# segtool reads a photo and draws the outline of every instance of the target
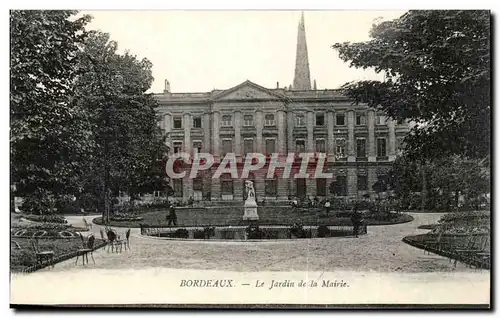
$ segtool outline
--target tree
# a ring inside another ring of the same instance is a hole
[[[419,207],[429,209],[446,210],[457,209],[463,206],[468,209],[478,209],[483,196],[490,192],[490,175],[489,170],[484,168],[484,164],[480,161],[467,159],[457,156],[432,161],[424,167],[416,162],[412,162],[406,157],[398,158],[394,163],[390,175],[390,185],[395,191],[396,196],[400,199],[403,207],[414,206],[415,202],[412,202],[416,194],[421,195],[424,187],[424,178],[427,182],[428,199]]]
[[[29,212],[40,213],[54,212],[55,200],[77,194],[81,188],[81,176],[83,172],[79,163],[83,161],[91,145],[90,130],[83,111],[73,100],[73,83],[77,75],[77,59],[78,45],[85,39],[86,33],[84,27],[90,20],[89,16],[73,19],[77,11],[10,11],[10,45],[11,49],[10,62],[10,114],[11,184],[15,185],[16,195],[25,196]]]
[[[80,68],[88,70],[79,77],[76,83],[78,103],[88,112],[95,144],[92,154],[93,159],[88,167],[94,173],[98,173],[98,179],[91,182],[99,181],[94,186],[100,189],[103,217],[107,220],[112,199],[122,191],[127,192],[133,201],[140,193],[151,192],[164,176],[164,166],[161,170],[158,165],[166,152],[165,140],[159,127],[156,109],[158,105],[152,94],[146,93],[153,80],[151,69],[153,65],[146,59],[139,60],[128,52],[122,55],[117,53],[117,43],[110,40],[109,35],[101,32],[91,32],[82,48]]]
[[[412,121],[416,124],[405,141],[408,154],[412,160],[427,158],[441,158],[457,154],[472,158],[484,158],[490,155],[490,13],[486,11],[476,11],[423,10],[408,12],[397,19],[376,24],[372,28],[369,41],[356,43],[337,43],[332,46],[339,52],[340,58],[356,68],[374,68],[376,72],[384,72],[387,81],[364,81],[347,83],[343,87],[345,93],[357,103],[361,102],[384,111],[391,117],[399,121]]]

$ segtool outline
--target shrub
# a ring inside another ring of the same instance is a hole
[[[330,235],[330,229],[325,225],[322,225],[317,228],[318,233],[318,237],[329,237]]]
[[[181,238],[188,238],[189,236],[189,232],[188,230],[183,228],[184,229],[179,229],[174,232],[172,237]]]
[[[248,239],[261,239],[263,234],[258,225],[250,225],[246,228],[247,238]]]

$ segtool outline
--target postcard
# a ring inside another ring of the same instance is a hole
[[[27,305],[73,307],[282,308],[491,308],[491,189],[490,134],[491,130],[490,11],[450,10],[360,11],[134,11],[10,10],[10,303],[15,309]]]

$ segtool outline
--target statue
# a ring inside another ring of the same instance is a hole
[[[245,189],[247,193],[247,197],[246,201],[245,199],[243,220],[258,220],[259,218],[258,214],[257,213],[257,204],[255,196],[255,190],[253,184],[253,182],[249,180],[246,181],[245,182]]]
[[[249,180],[248,179],[245,183],[247,194],[247,198],[255,198],[255,191],[253,186],[253,182]]]

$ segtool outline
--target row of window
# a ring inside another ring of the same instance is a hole
[[[376,138],[376,153],[377,157],[387,157],[387,142],[386,138]],[[367,143],[365,138],[358,138],[356,141],[356,157],[367,157]],[[336,141],[336,146],[335,153],[340,157],[346,157],[346,149],[347,141],[343,138],[338,138]],[[276,152],[276,139],[272,138],[265,138],[265,153],[270,154]],[[244,138],[243,143],[243,154],[254,152],[254,138]],[[233,139],[222,139],[222,156],[233,151]],[[316,139],[315,143],[315,152],[322,153],[326,153],[327,151],[325,139]],[[295,153],[306,153],[306,142],[302,139],[297,139],[295,142]],[[174,141],[173,146],[174,154],[182,151],[182,141]],[[193,141],[193,149],[200,154],[202,151],[202,141]],[[397,150],[401,149],[403,141],[403,137],[398,137],[396,147]]]
[[[278,179],[264,179],[264,196],[278,196]],[[234,182],[239,182],[228,178],[226,179],[222,178],[220,181],[222,195],[234,195]],[[347,195],[347,176],[336,176],[336,185],[337,187],[336,192],[340,195]],[[316,196],[326,196],[329,191],[327,181],[326,179],[316,179]],[[368,177],[365,175],[357,175],[357,191],[369,191],[368,181]],[[174,196],[183,197],[183,179],[173,179]],[[301,193],[305,194],[305,190],[306,186],[305,179],[297,179],[296,184],[297,196],[301,196]],[[203,182],[201,178],[197,178],[193,180],[193,190],[202,192]],[[244,200],[247,192],[243,190]],[[250,179],[255,179],[251,176],[250,174]],[[245,189],[244,184],[243,185],[242,189]]]
[[[221,127],[233,127],[233,119],[232,115],[223,115],[221,118]],[[316,113],[315,118],[315,126],[322,127],[326,125],[325,114],[321,113]],[[275,114],[266,114],[264,117],[264,126],[276,126]],[[341,113],[337,113],[335,119],[335,126],[346,126],[346,121],[345,114]],[[356,114],[356,126],[363,126],[367,125],[367,116],[364,114]],[[254,126],[254,115],[243,115],[243,126]],[[296,127],[304,127],[307,125],[305,115],[296,115]],[[173,119],[173,128],[180,129],[183,127],[183,121],[181,116],[175,116]],[[193,118],[193,128],[202,128],[202,118],[198,115]],[[386,125],[386,117],[382,115],[376,115],[376,125]]]

